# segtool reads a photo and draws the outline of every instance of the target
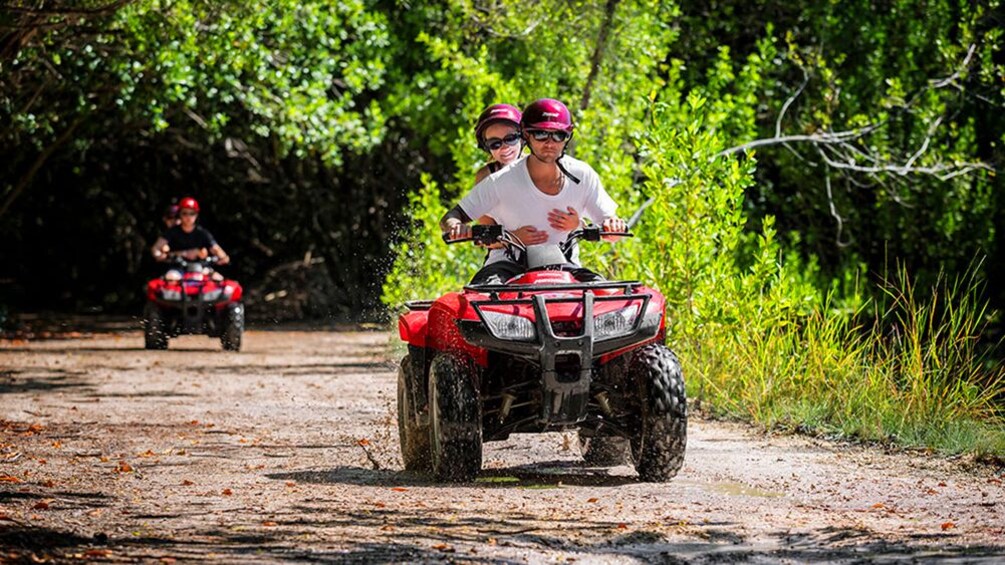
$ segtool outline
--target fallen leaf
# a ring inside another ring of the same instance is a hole
[[[370,445],[370,441],[366,438],[362,438],[357,441],[358,445],[362,446],[366,446]]]
[[[944,482],[940,482],[939,481],[938,486],[942,487],[946,487],[947,485],[948,484]]]
[[[455,551],[454,548],[444,543],[433,545],[433,549],[448,553],[452,553]]]
[[[105,549],[90,549],[83,554],[88,557],[107,557],[112,554],[111,550]]]
[[[193,420],[188,423],[193,426],[198,426],[200,422],[197,420]]]
[[[133,472],[134,469],[126,461],[122,460],[118,464],[115,470],[119,473],[126,473]]]
[[[39,501],[39,502],[35,504],[32,508],[36,510],[46,510],[50,508],[50,506],[49,501]]]
[[[155,453],[148,449],[148,450],[142,453],[138,454],[139,457],[146,457],[144,458],[152,457],[156,455]]]
[[[596,503],[598,500],[598,498],[594,497],[592,497],[587,500],[588,503]]]
[[[52,447],[57,449],[62,448],[62,443],[58,440],[56,440],[52,442]]]
[[[379,508],[385,508],[386,506],[386,504],[381,502],[378,502],[374,503],[374,505]]]
[[[95,517],[99,516],[103,513],[103,509],[97,508],[99,509],[93,509],[87,512],[87,515],[90,516]]]
[[[885,504],[881,503],[877,503],[871,506],[874,509],[882,509],[886,508]]]
[[[225,496],[229,496],[233,494],[232,490],[229,488],[227,488],[223,490],[221,494]]]
[[[42,486],[49,488],[52,488],[56,486],[56,482],[52,479],[48,479],[42,483]]]
[[[626,523],[619,523],[617,527],[619,529],[627,529],[628,527]]]
[[[159,560],[163,563],[175,563],[176,559],[175,558],[167,557],[163,557]]]
[[[406,492],[408,489],[404,487],[392,487],[391,490],[397,492]]]
[[[292,487],[296,486],[296,482],[294,481],[288,481],[285,483],[287,487]]]
[[[955,528],[956,527],[954,523],[950,521],[942,524],[941,525],[941,529],[944,531]]]
[[[0,482],[18,483],[22,483],[21,479],[11,475],[0,475]]]
[[[263,526],[268,527],[272,527],[277,526],[277,523],[273,521],[263,521],[262,524]]]
[[[182,481],[182,486],[190,486],[196,484],[192,481],[187,479]]]

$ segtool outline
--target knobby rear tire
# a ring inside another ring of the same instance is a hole
[[[397,383],[397,402],[399,439],[402,459],[405,470],[427,473],[432,469],[430,449],[430,433],[428,424],[422,424],[419,415],[420,409],[416,406],[413,391],[418,382],[418,374],[409,354],[400,361]]]

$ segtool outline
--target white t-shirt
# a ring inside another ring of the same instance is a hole
[[[542,192],[534,185],[527,168],[527,157],[523,157],[487,177],[475,186],[459,203],[460,207],[472,220],[488,214],[507,230],[514,231],[521,227],[529,225],[548,233],[547,245],[564,242],[570,231],[558,231],[551,227],[547,217],[551,210],[558,209],[564,212],[569,207],[575,209],[579,215],[599,224],[615,216],[617,205],[604,190],[597,174],[588,164],[568,156],[563,156],[560,161],[567,171],[581,180],[578,184],[563,174],[563,189],[556,195],[549,195]],[[506,258],[504,249],[495,249],[490,251],[486,264],[497,262]],[[578,262],[578,248],[574,256],[574,262]]]

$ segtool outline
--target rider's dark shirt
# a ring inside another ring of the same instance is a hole
[[[211,233],[200,226],[195,226],[192,232],[185,232],[181,226],[174,226],[166,231],[163,236],[166,240],[171,251],[184,251],[193,249],[210,248],[217,244]]]

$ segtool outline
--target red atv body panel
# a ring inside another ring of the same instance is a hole
[[[449,293],[430,303],[426,303],[399,316],[399,337],[410,345],[434,350],[455,352],[469,358],[482,367],[488,365],[488,350],[468,343],[462,335],[458,323],[462,321],[481,322],[473,303],[484,311],[515,315],[534,320],[536,315],[532,304],[478,304],[492,299],[488,294],[466,290],[460,293]],[[568,302],[547,302],[548,318],[554,328],[582,324],[583,312],[583,290],[555,290],[552,285],[577,284],[570,273],[562,271],[532,271],[511,279],[507,284],[552,286],[552,290],[537,291],[526,286],[518,291],[498,293],[497,300],[525,300],[532,296],[543,296],[548,300],[570,299]],[[648,295],[646,310],[640,316],[660,314],[658,334],[653,337],[604,354],[599,357],[600,363],[605,364],[618,356],[652,343],[665,341],[665,299],[658,291],[644,286],[635,286],[631,294],[625,294],[624,288],[599,288],[590,291],[597,297],[608,297],[594,304],[594,317],[625,308],[642,305],[639,296]],[[625,295],[625,300],[617,300],[617,295]]]
[[[213,305],[216,309],[220,309],[231,303],[240,302],[244,291],[238,282],[231,280],[214,281],[211,276],[200,273],[184,273],[180,280],[171,280],[161,277],[148,281],[146,289],[147,300],[153,302],[162,307],[181,307],[183,292],[188,301],[200,295],[210,295],[217,294],[217,298],[206,303]],[[168,296],[175,296],[177,299],[166,299],[165,290]]]

